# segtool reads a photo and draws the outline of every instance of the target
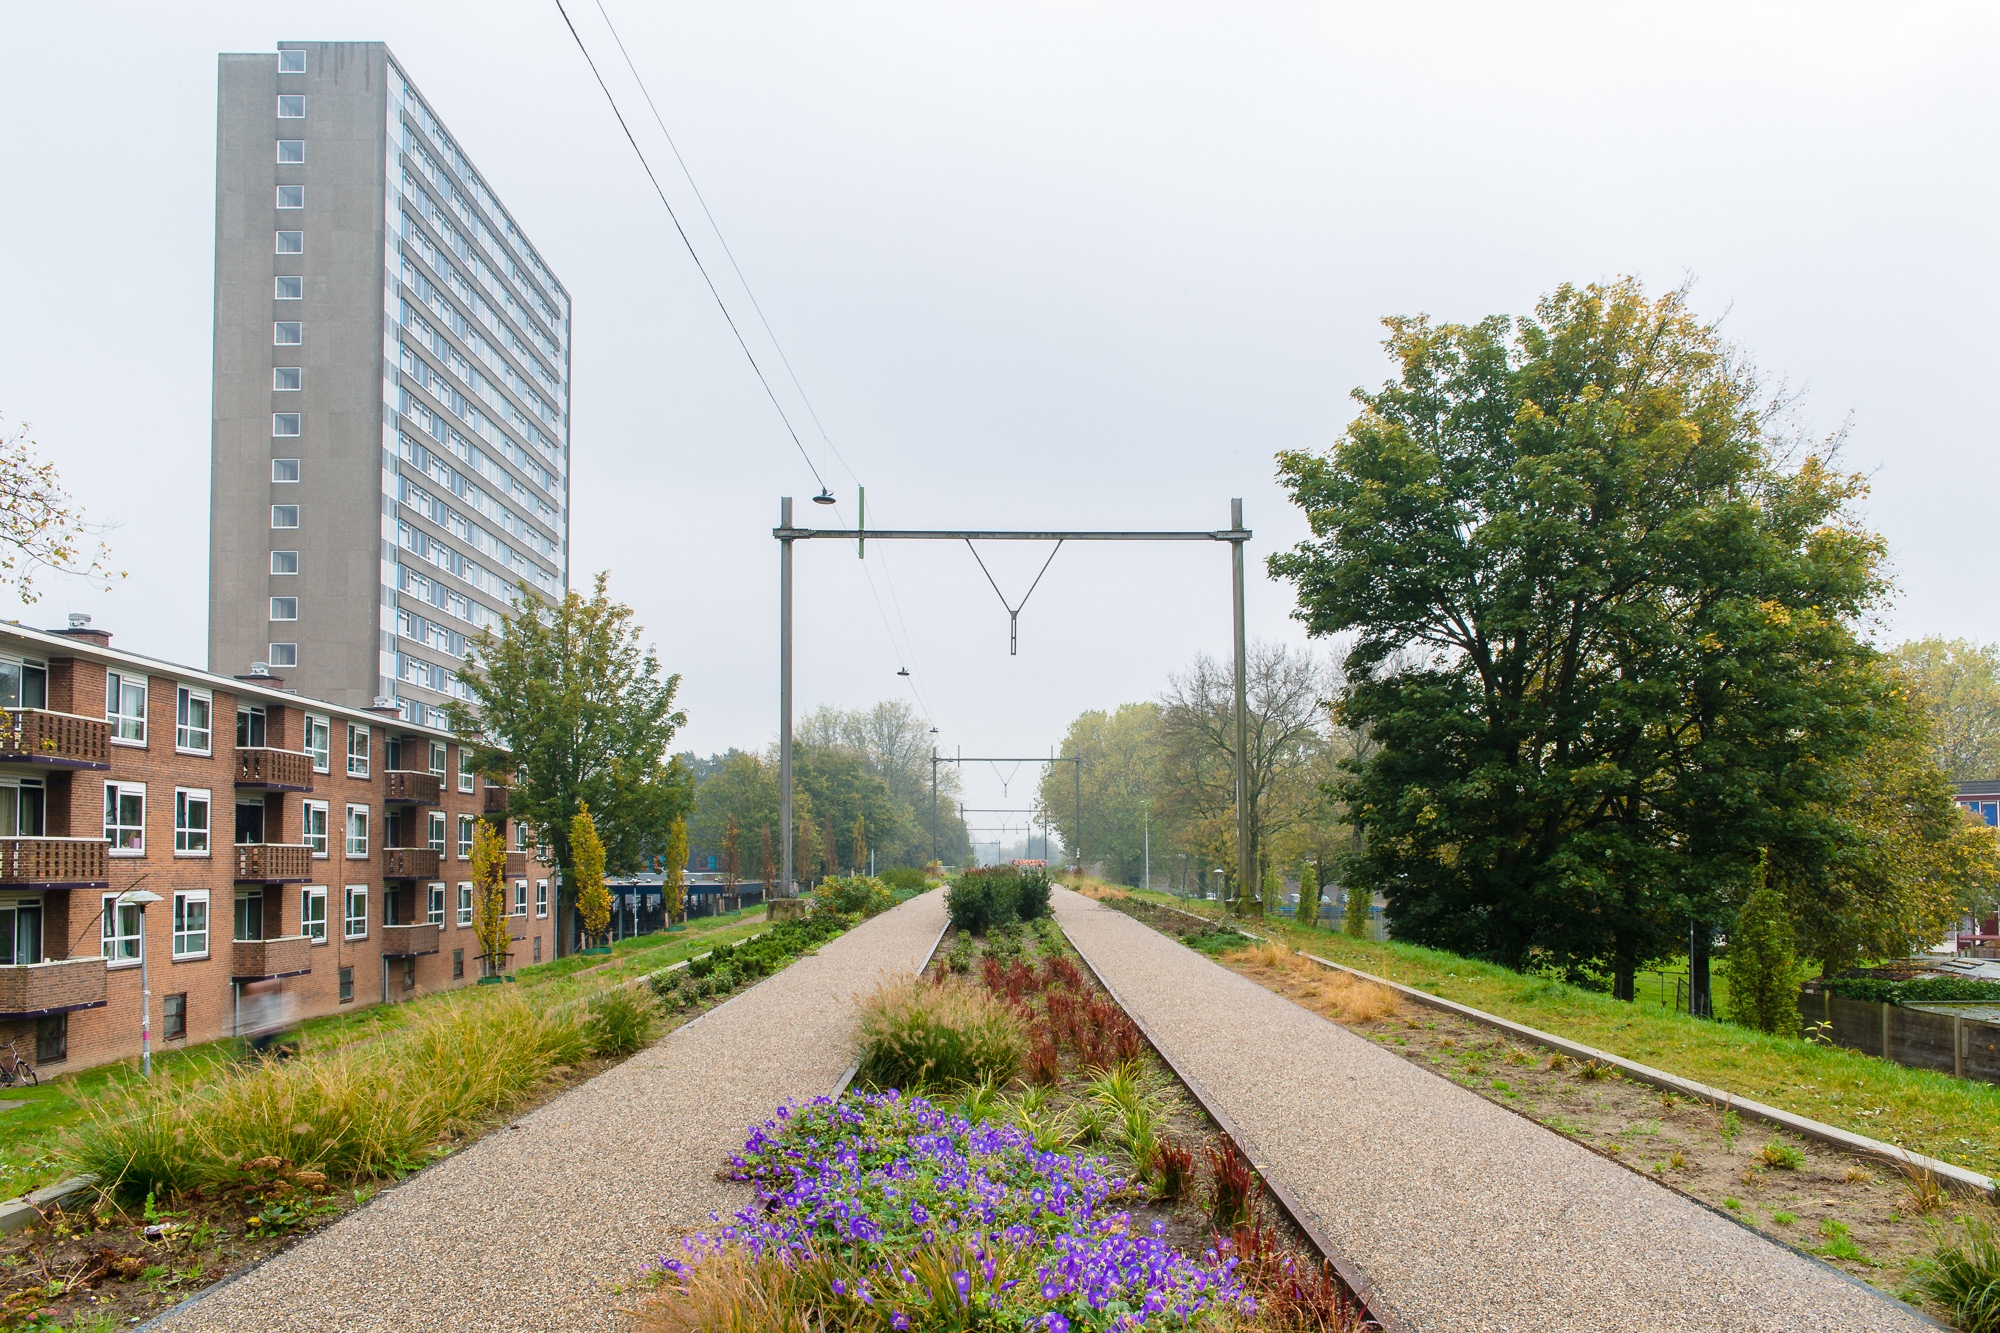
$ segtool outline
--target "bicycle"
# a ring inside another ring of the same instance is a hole
[[[14,1040],[9,1040],[4,1049],[11,1058],[8,1062],[0,1063],[0,1086],[13,1086],[17,1080],[24,1086],[36,1086],[38,1082],[36,1073],[26,1060],[22,1058],[16,1050]]]

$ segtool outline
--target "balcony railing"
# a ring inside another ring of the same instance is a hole
[[[389,802],[398,802],[422,805],[436,805],[440,803],[442,792],[442,780],[439,775],[426,772],[391,770],[386,773],[387,785],[384,799]]]
[[[109,769],[109,730],[107,721],[47,710],[22,708],[0,710],[0,762],[25,763],[80,769]]]
[[[237,940],[232,943],[232,980],[241,982],[286,977],[311,973],[311,938],[302,935],[254,941]]]
[[[509,880],[524,877],[527,873],[527,855],[523,852],[507,852],[505,860],[504,874]]]
[[[237,766],[235,785],[285,791],[312,791],[312,760],[307,754],[270,748],[239,747],[236,751]]]
[[[505,816],[508,810],[509,787],[488,783],[484,788],[483,814]]]
[[[0,883],[19,886],[99,888],[108,887],[108,846],[103,838],[0,837]]]
[[[306,882],[312,878],[312,849],[305,845],[265,844],[237,844],[232,847],[235,860],[234,881],[249,883],[269,883]]]
[[[439,926],[431,923],[386,926],[381,928],[382,952],[384,957],[412,957],[439,953]]]
[[[383,848],[383,877],[391,879],[435,879],[439,875],[441,855],[437,850],[429,848]]]
[[[106,1003],[106,966],[103,957],[83,957],[0,967],[0,1019],[19,1019],[100,1007]]]

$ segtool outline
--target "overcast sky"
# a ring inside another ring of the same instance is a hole
[[[1635,274],[1657,289],[1694,278],[1694,300],[1772,375],[1806,391],[1804,417],[1822,432],[1851,422],[1849,461],[1875,480],[1867,515],[1890,539],[1901,586],[1891,633],[1996,637],[1984,588],[2000,462],[1993,438],[1995,11],[1990,5],[1606,4],[650,4],[604,0],[841,458],[809,439],[846,527],[865,483],[871,526],[1215,528],[1239,495],[1254,529],[1251,634],[1297,639],[1288,590],[1261,577],[1261,558],[1304,534],[1272,478],[1277,449],[1325,446],[1353,413],[1349,390],[1385,378],[1378,318],[1417,311],[1456,321],[1523,311],[1556,284]],[[51,582],[29,624],[85,610],[129,648],[201,665],[205,648],[216,55],[294,40],[386,40],[574,298],[572,581],[604,568],[682,678],[689,748],[758,747],[776,735],[777,497],[798,496],[800,520],[836,525],[680,244],[550,0],[546,3],[75,4],[0,8],[0,413],[27,421],[132,576],[109,594]],[[801,706],[912,696],[936,722],[946,752],[1043,755],[1078,711],[1157,695],[1170,668],[1228,646],[1227,547],[1065,547],[1027,607],[1013,658],[1001,603],[964,547],[871,545],[866,563],[830,541],[800,547],[797,683]],[[696,210],[591,0],[567,1],[684,219]],[[1048,549],[1017,546],[983,552],[1009,600],[1023,594]],[[693,225],[695,243],[779,375],[712,233]],[[1004,796],[997,777],[967,773],[976,805],[1026,804],[1026,769]]]

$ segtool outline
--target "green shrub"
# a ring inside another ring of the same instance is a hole
[[[1320,899],[1320,890],[1317,866],[1308,862],[1302,869],[1300,882],[1299,899],[1295,914],[1295,921],[1301,926],[1315,926],[1318,919]]]
[[[1991,1212],[1961,1218],[1961,1231],[1942,1233],[1937,1248],[1910,1267],[1905,1296],[1940,1307],[1950,1314],[1954,1326],[1968,1333],[2000,1333],[2000,1235],[1996,1235],[1995,1220]]]
[[[962,931],[983,934],[998,926],[1016,921],[1019,915],[1018,883],[1021,875],[1012,866],[967,870],[951,883],[946,892],[946,908],[952,924]]]
[[[1871,977],[1857,978],[1831,978],[1820,983],[1824,989],[1843,997],[1869,1002],[1893,1004],[1968,1001],[2000,1004],[2000,983],[1960,977],[1935,977],[1900,980]]]
[[[883,880],[867,876],[854,876],[845,878],[833,877],[823,880],[814,893],[815,902],[824,909],[846,915],[872,916],[895,905],[896,899]]]
[[[1018,878],[1015,899],[1015,910],[1017,918],[1024,922],[1033,922],[1047,917],[1050,911],[1052,882],[1046,870],[1035,869],[1022,874]]]
[[[630,986],[617,986],[591,999],[588,1008],[591,1021],[589,1035],[591,1054],[600,1057],[617,1057],[631,1054],[651,1043],[658,1030],[662,1017],[659,1002],[650,991]]]
[[[1016,1075],[1028,1040],[1024,1024],[1004,1002],[984,989],[951,976],[936,984],[905,976],[884,984],[862,1002],[860,1014],[860,1077],[878,1087],[910,1090],[991,1082],[1002,1085]]]
[[[1766,883],[1764,866],[1760,863],[1749,895],[1739,911],[1722,965],[1729,984],[1732,1019],[1767,1033],[1796,1037],[1798,1026],[1797,998],[1799,987],[1793,928],[1780,891]]]
[[[922,870],[914,867],[896,867],[883,872],[880,877],[884,884],[892,891],[899,894],[911,894],[923,892],[927,885],[927,880]]]

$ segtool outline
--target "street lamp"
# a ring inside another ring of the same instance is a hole
[[[164,901],[162,896],[145,889],[129,889],[117,895],[114,906],[137,905],[141,918],[139,932],[142,998],[141,1040],[142,1044],[142,1076],[150,1077],[151,1069],[150,1034],[150,997],[146,924],[146,906]]]

